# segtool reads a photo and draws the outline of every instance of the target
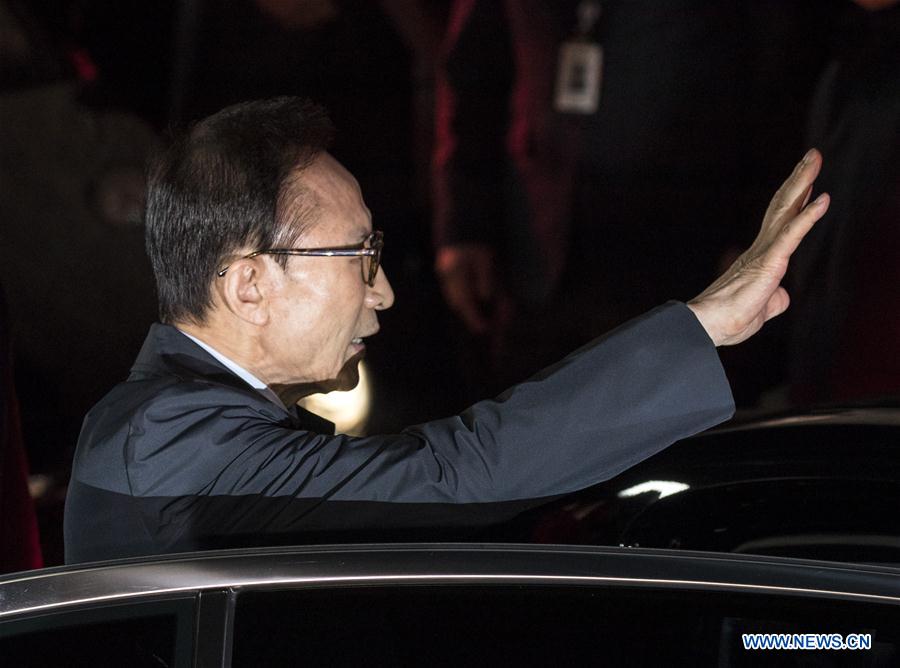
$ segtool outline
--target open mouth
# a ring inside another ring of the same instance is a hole
[[[354,337],[351,341],[351,345],[355,345],[357,346],[361,345],[365,345],[364,339],[373,336],[380,330],[376,329],[368,334],[362,336]]]

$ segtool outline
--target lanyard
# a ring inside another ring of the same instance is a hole
[[[577,20],[577,36],[583,38],[588,38],[594,29],[601,14],[601,3],[597,0],[581,0],[578,5],[576,10]]]

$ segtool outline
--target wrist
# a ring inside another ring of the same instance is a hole
[[[722,345],[723,340],[717,328],[713,325],[713,319],[701,300],[693,300],[686,303],[686,305],[694,314],[698,321],[705,331],[715,346],[718,347]]]

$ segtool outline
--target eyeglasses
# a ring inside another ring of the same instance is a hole
[[[361,271],[363,281],[369,286],[374,286],[380,264],[384,244],[382,231],[374,231],[360,244],[339,247],[304,249],[274,248],[257,250],[239,259],[250,259],[263,254],[320,257],[353,257],[358,256],[362,258]],[[217,272],[217,276],[221,277],[225,275],[230,266],[228,266]]]

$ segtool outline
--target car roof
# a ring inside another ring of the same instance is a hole
[[[351,545],[280,548],[259,548],[183,554],[54,568],[8,575],[0,579],[0,621],[26,613],[44,613],[80,606],[121,602],[213,590],[403,584],[435,585],[458,584],[545,584],[591,586],[622,586],[701,590],[725,590],[871,601],[900,606],[900,568],[742,555],[613,547],[493,544],[398,544],[394,545]]]
[[[718,427],[702,433],[694,438],[701,438],[705,436],[740,431],[748,431],[788,427],[849,426],[857,425],[879,427],[900,427],[900,406],[884,405],[882,406],[854,406],[820,407],[801,411],[793,410],[789,412],[774,413],[770,411],[743,411],[732,420]]]

